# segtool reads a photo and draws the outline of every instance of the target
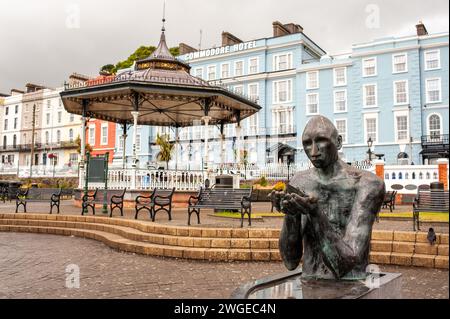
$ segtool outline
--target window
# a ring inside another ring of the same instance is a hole
[[[258,114],[254,114],[248,118],[248,123],[249,135],[257,135],[258,133]]]
[[[368,139],[371,138],[373,142],[377,142],[377,126],[378,118],[377,114],[365,114],[364,117],[364,130],[365,128],[364,144],[366,144]]]
[[[253,74],[258,73],[259,65],[259,60],[256,56],[256,58],[250,58],[249,61],[249,74]]]
[[[259,99],[259,87],[258,83],[253,83],[248,85],[248,95],[251,100],[255,101]]]
[[[408,118],[407,114],[398,114],[400,115],[396,115],[395,129],[396,139],[397,142],[406,141],[408,141]]]
[[[18,111],[19,105],[15,105],[15,114],[18,114]]]
[[[49,142],[49,133],[47,130],[45,133],[45,142],[48,146]]]
[[[51,100],[47,100],[47,109],[51,109]]]
[[[50,116],[51,114],[50,113],[46,113],[46,125],[50,125]]]
[[[406,53],[402,53],[400,54],[396,54],[392,56],[393,72],[394,73],[398,73],[407,72],[408,67],[407,64],[407,55]]]
[[[60,111],[57,113],[58,123],[61,123],[62,119],[62,112]]]
[[[195,71],[194,75],[196,76],[194,77],[203,78],[203,68],[199,67],[201,68],[196,68]]]
[[[69,129],[69,142],[73,142],[73,129]]]
[[[3,149],[6,149],[7,145],[7,136],[5,136],[7,135],[3,136]]]
[[[345,119],[336,119],[335,122],[336,128],[338,132],[338,134],[342,136],[342,141],[343,143],[347,143],[347,120]]]
[[[102,123],[101,126],[101,144],[103,145],[107,145],[108,143],[108,124],[106,123]]]
[[[337,112],[346,112],[347,110],[347,91],[345,90],[341,90],[337,91],[334,91],[334,111]]]
[[[433,70],[440,69],[440,50],[432,50],[428,51],[425,51],[424,56],[425,54],[425,70]]]
[[[243,75],[243,61],[236,61],[234,65],[235,67],[235,76],[239,76]]]
[[[69,121],[72,122],[74,121],[74,114],[72,113],[70,113],[70,116]]]
[[[334,71],[334,86],[342,86],[347,84],[346,81],[346,67],[343,67],[339,68],[335,68]]]
[[[208,79],[209,81],[214,80],[216,80],[216,66],[208,66],[207,71],[208,69]]]
[[[8,115],[9,111],[9,107],[7,105],[5,108],[5,115]]]
[[[238,86],[234,86],[234,92],[237,94],[242,95],[243,93],[243,85],[236,85]]]
[[[228,78],[230,76],[229,63],[225,63],[221,65],[221,78]]]
[[[307,94],[307,108],[306,112],[308,115],[317,114],[318,114],[319,110],[319,94],[317,93],[313,93],[311,94]]]
[[[363,60],[362,65],[363,63],[363,77],[376,76],[377,74],[377,62],[376,57],[372,57],[374,58],[368,58]]]
[[[136,151],[141,151],[141,137],[140,130],[136,135]]]
[[[429,103],[436,103],[441,102],[441,79],[439,78],[435,78],[431,79],[426,79],[426,102]]]
[[[58,143],[62,142],[61,141],[61,134],[60,130],[57,130],[56,135],[57,144]]]
[[[394,81],[394,104],[397,105],[404,104],[408,104],[409,102],[408,86],[408,82],[407,80],[404,80],[400,81]]]
[[[5,131],[8,130],[8,119],[5,119],[4,124],[4,129]]]
[[[441,121],[441,117],[437,114],[431,114],[428,118],[428,135],[430,135],[432,139],[433,138],[439,138],[440,140],[441,130],[441,126],[442,128]]]
[[[15,130],[17,127],[18,122],[18,118],[14,118],[14,125],[13,126]]]
[[[281,81],[277,81],[273,82],[273,87],[274,91],[273,98],[273,103],[278,103],[291,102],[292,100],[292,80],[283,80]]]
[[[319,88],[319,72],[317,71],[311,71],[306,73],[306,82],[307,80],[306,87],[308,89],[315,89]]]
[[[91,146],[95,145],[95,126],[89,126],[89,138],[88,142]]]
[[[119,141],[118,148],[119,150],[123,150],[124,142],[124,138],[123,136],[119,136]]]
[[[364,107],[376,107],[377,105],[377,88],[376,84],[366,84],[368,85],[364,85],[363,89],[364,99],[363,103]]]
[[[17,137],[15,133],[13,136],[13,148],[16,148],[17,144]]]
[[[76,153],[70,153],[69,155],[69,159],[70,163],[74,164],[78,162],[78,154]]]
[[[281,109],[275,109],[272,114],[273,134],[283,134],[292,133],[292,122],[293,118],[292,117],[293,109],[291,108],[283,108]]]
[[[288,53],[284,54],[274,55],[274,71],[278,71],[282,70],[291,69],[292,67],[292,53]]]

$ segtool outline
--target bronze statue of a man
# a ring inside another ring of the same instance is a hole
[[[279,242],[280,252],[285,265],[290,270],[295,270],[303,256],[302,277],[322,279],[366,279],[366,268],[368,264],[372,226],[377,213],[381,207],[385,191],[385,183],[374,174],[351,167],[339,159],[338,151],[342,146],[342,138],[331,121],[322,116],[315,116],[307,123],[302,136],[304,150],[314,167],[308,170],[297,173],[291,180],[288,186],[288,192],[282,202],[282,209],[285,215]]]

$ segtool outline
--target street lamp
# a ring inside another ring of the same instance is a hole
[[[373,154],[371,150],[372,144],[373,146],[373,142],[371,137],[369,137],[368,141],[367,139],[368,150],[367,152],[369,156],[369,163],[371,163],[372,158],[372,154]]]

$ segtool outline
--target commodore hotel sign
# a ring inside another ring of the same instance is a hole
[[[194,59],[202,58],[206,57],[217,56],[224,54],[242,51],[248,50],[256,47],[256,41],[248,41],[250,42],[245,42],[228,46],[221,47],[217,48],[213,48],[189,53],[184,55],[183,58],[186,62],[187,61]]]

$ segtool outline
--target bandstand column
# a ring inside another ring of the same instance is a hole
[[[82,103],[82,113],[81,122],[82,122],[80,146],[79,171],[80,169],[79,180],[79,186],[80,190],[83,187],[85,175],[84,170],[85,166],[86,144],[86,125],[87,119],[86,115],[87,111],[87,100],[83,100]]]
[[[240,165],[241,161],[241,156],[240,152],[241,148],[241,123],[239,120],[236,125],[236,148],[237,152],[236,159],[236,164]]]
[[[137,127],[139,112],[137,111],[132,111],[131,113],[133,117],[133,135],[132,156],[132,169],[133,169],[131,181],[131,187],[132,189],[136,189],[136,181],[137,161],[136,145],[137,139]]]
[[[224,145],[225,141],[224,126],[223,121],[220,126],[220,161],[222,169],[225,163],[225,158]]]
[[[122,159],[123,169],[127,168],[126,167],[126,147],[127,129],[127,125],[128,124],[124,123],[122,125],[123,135],[122,133],[123,145],[123,155]]]
[[[208,168],[209,160],[208,142],[209,138],[209,122],[211,118],[210,116],[203,116],[202,119],[204,121],[205,125],[205,132],[204,136],[205,140],[204,147],[204,158],[205,166],[206,170]]]

